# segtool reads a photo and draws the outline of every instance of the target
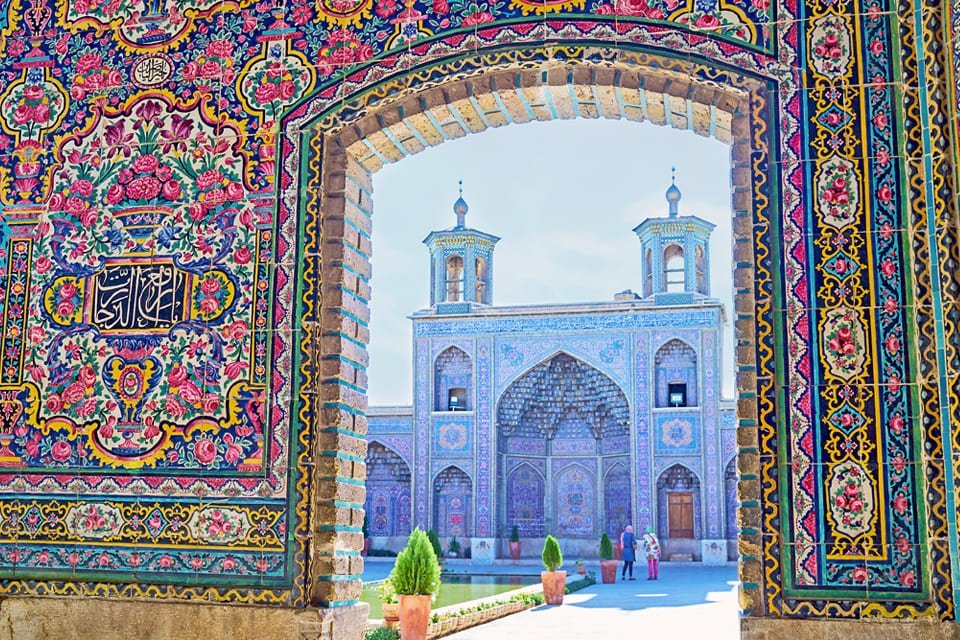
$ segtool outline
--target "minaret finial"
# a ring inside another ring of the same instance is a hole
[[[465,217],[468,211],[468,206],[466,202],[463,198],[463,180],[458,181],[459,196],[454,205],[454,211],[457,217],[457,221],[456,228],[465,228]]]
[[[675,182],[676,174],[676,169],[674,165],[671,169],[671,185],[667,190],[665,195],[669,205],[669,217],[678,217],[678,203],[681,198],[681,193]]]

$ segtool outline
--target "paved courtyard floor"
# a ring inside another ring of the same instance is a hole
[[[659,581],[647,581],[645,565],[635,572],[637,581],[619,581],[611,585],[599,584],[566,596],[563,605],[558,607],[542,606],[449,636],[450,640],[561,640],[655,638],[665,640],[738,640],[737,583],[736,566],[706,567],[683,564],[661,564]],[[539,573],[540,567],[533,562],[523,565],[511,565],[482,568],[483,573]],[[392,567],[392,563],[367,563],[364,579],[369,580],[385,577]],[[459,572],[481,571],[470,566],[454,566],[450,563],[444,569]]]
[[[611,585],[597,585],[565,596],[564,605],[557,607],[542,606],[449,636],[450,640],[559,640],[653,638],[668,640],[706,639],[713,640],[734,640],[738,638],[738,621],[735,567],[710,567],[671,566],[662,568],[659,581],[646,581],[645,568],[636,581],[617,582]]]

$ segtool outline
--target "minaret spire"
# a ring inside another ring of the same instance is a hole
[[[671,169],[671,185],[667,190],[665,196],[669,204],[669,217],[678,217],[678,204],[682,195],[675,182],[676,176],[676,169],[674,165]]]
[[[457,223],[455,228],[466,228],[465,218],[469,208],[466,202],[463,198],[463,189],[462,187],[463,183],[462,179],[458,181],[459,196],[454,205],[454,211],[457,217]]]

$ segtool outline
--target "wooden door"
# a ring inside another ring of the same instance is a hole
[[[668,520],[669,538],[677,538],[694,539],[694,507],[693,494],[689,492],[669,492],[668,497]]]

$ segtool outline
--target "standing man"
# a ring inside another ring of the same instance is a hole
[[[648,580],[658,580],[659,561],[661,553],[660,544],[653,530],[652,526],[647,526],[643,539],[644,548],[648,566]]]
[[[631,525],[627,525],[621,535],[620,541],[621,545],[623,565],[622,569],[621,580],[625,580],[628,569],[630,575],[629,580],[635,580],[633,573],[633,567],[636,557],[636,553],[637,541]]]

